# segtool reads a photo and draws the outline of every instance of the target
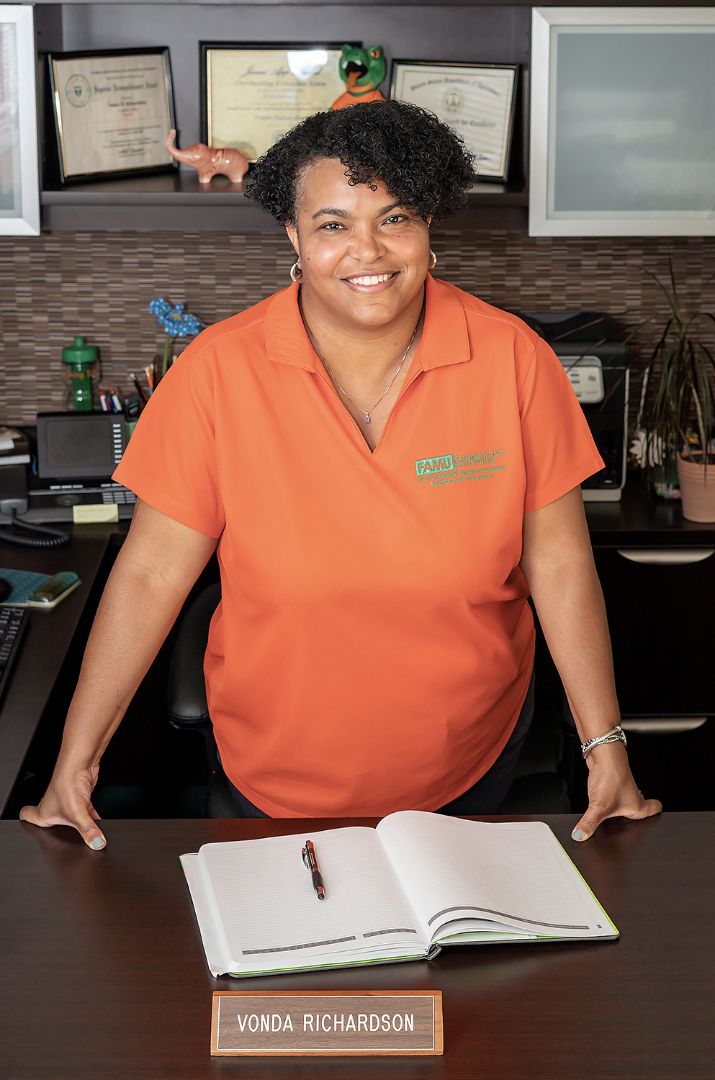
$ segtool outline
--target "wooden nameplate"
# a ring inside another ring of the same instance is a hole
[[[437,990],[344,991],[214,991],[212,998],[211,1056],[330,1055],[439,1055],[443,1053],[442,992]]]

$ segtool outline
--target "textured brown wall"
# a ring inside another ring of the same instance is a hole
[[[207,324],[244,309],[287,282],[292,250],[283,235],[207,233],[54,233],[33,238],[0,238],[0,421],[32,422],[38,409],[62,408],[64,383],[61,348],[80,332],[100,348],[102,382],[130,392],[129,372],[141,370],[161,346],[162,334],[146,307],[152,297],[163,294],[174,303],[182,301]],[[715,238],[536,239],[517,232],[443,231],[434,233],[433,246],[440,259],[436,273],[498,306],[527,310],[603,310],[619,317],[630,327],[652,311],[666,316],[666,307],[651,279],[639,269],[646,266],[665,277],[670,255],[684,294],[691,302],[715,310],[715,281],[705,282],[715,271]],[[636,400],[641,379],[634,377],[631,402]]]

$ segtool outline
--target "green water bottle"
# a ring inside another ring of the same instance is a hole
[[[68,407],[76,411],[93,411],[93,380],[95,376],[98,357],[98,349],[94,346],[87,345],[84,336],[76,336],[72,345],[62,348],[62,360],[66,366],[66,373],[69,384]]]

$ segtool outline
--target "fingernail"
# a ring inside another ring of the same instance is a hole
[[[585,839],[585,834],[582,829],[575,828],[572,833],[572,839],[576,841],[581,841]]]
[[[102,837],[97,836],[93,839],[91,843],[91,848],[95,850],[103,849],[106,845],[106,840]]]

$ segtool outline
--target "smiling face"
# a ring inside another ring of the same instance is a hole
[[[307,167],[301,176],[296,208],[296,223],[285,226],[303,271],[302,285],[304,302],[319,310],[324,319],[346,328],[387,328],[421,303],[423,286],[429,263],[429,218],[423,218],[399,204],[379,180],[374,191],[365,184],[350,185],[345,175],[345,167],[338,159],[321,159]]]

